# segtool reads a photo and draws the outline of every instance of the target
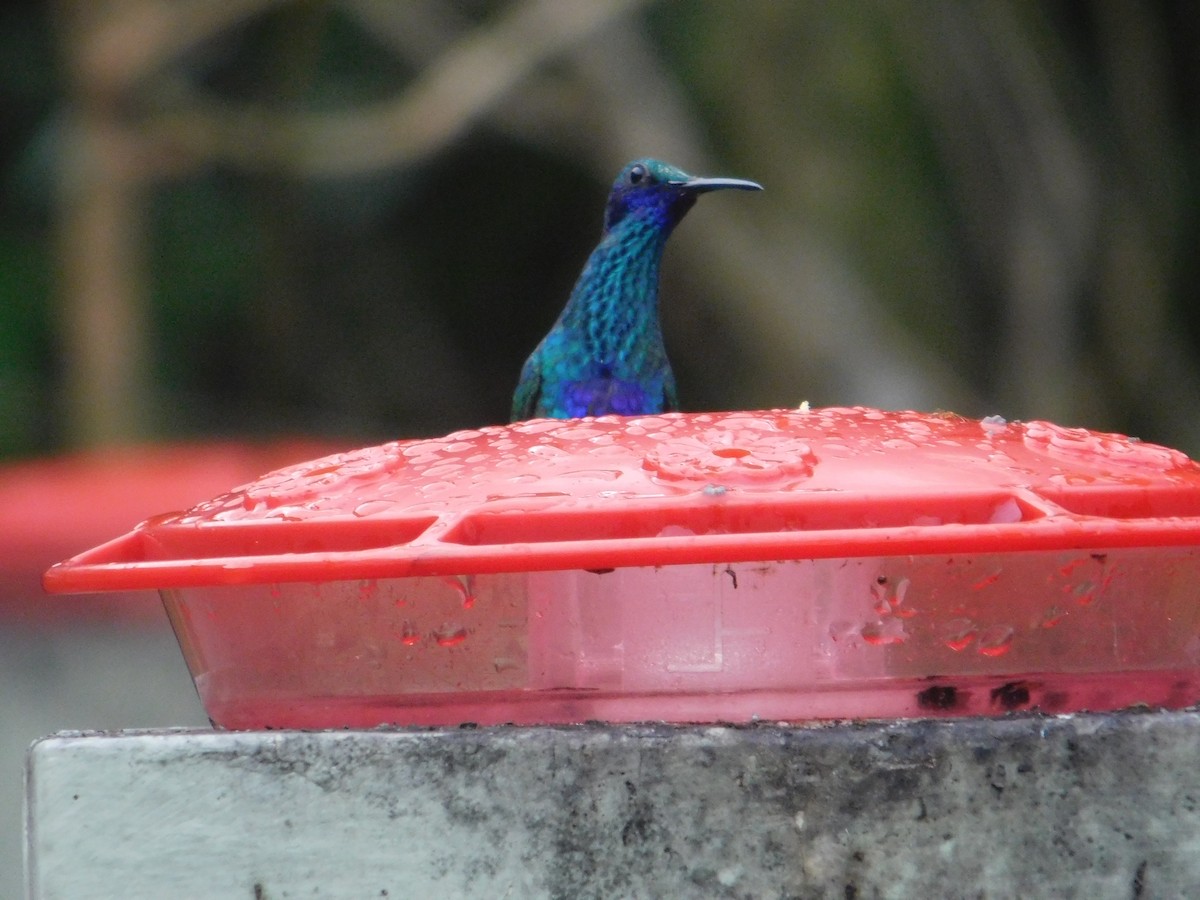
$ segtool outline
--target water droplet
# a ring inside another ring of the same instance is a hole
[[[697,533],[691,529],[681,525],[667,525],[655,536],[660,537],[668,537],[693,536]]]
[[[395,505],[394,501],[378,499],[373,499],[362,502],[353,509],[353,515],[357,517],[367,517],[387,510],[391,508]]]
[[[1057,606],[1051,606],[1043,615],[1040,623],[1040,627],[1048,629],[1056,626],[1061,620],[1065,616],[1065,612]]]
[[[858,636],[858,630],[852,622],[841,620],[830,623],[829,630],[829,637],[835,642],[841,642]]]
[[[867,643],[873,646],[884,646],[902,643],[907,637],[902,623],[894,618],[870,623],[863,626],[860,632],[862,639]]]
[[[856,455],[856,451],[843,444],[837,443],[822,444],[820,448],[823,456],[830,458],[849,458]]]
[[[359,601],[367,601],[373,599],[378,591],[378,584],[375,579],[360,581],[359,592]]]
[[[1087,562],[1088,557],[1078,557],[1060,567],[1059,572],[1063,577],[1070,577],[1074,570]]]
[[[980,634],[977,648],[978,652],[985,656],[996,657],[1006,654],[1011,648],[1015,630],[1011,626],[1003,625],[994,625],[986,628]]]
[[[452,647],[461,644],[467,639],[468,633],[467,629],[461,625],[453,624],[447,624],[432,632],[432,636],[438,645],[444,647]]]
[[[562,476],[574,479],[587,480],[612,481],[620,478],[624,473],[618,470],[589,469],[591,470],[576,470],[563,472]]]
[[[474,592],[474,575],[444,576],[443,581],[454,589],[459,594],[463,609],[470,609],[475,605],[476,599]]]
[[[424,470],[423,477],[433,479],[433,478],[446,479],[452,478],[460,474],[464,467],[460,462],[444,462],[430,467]]]
[[[879,616],[888,616],[891,612],[891,607],[888,596],[888,589],[886,584],[882,584],[876,583],[871,586],[871,592],[873,600],[872,610]]]
[[[279,507],[268,514],[263,518],[272,519],[277,519],[285,521],[300,521],[314,517],[314,510],[305,506],[295,505],[288,505]]]
[[[1085,582],[1075,586],[1072,592],[1077,603],[1081,606],[1088,606],[1092,604],[1096,598],[1096,586],[1090,582]]]
[[[984,432],[989,436],[997,435],[1004,432],[1008,427],[1007,421],[1002,417],[998,415],[991,415],[980,420],[980,425]]]
[[[977,628],[970,619],[960,618],[947,622],[943,631],[943,639],[946,646],[955,651],[962,651],[974,641],[977,635]]]
[[[900,578],[894,585],[891,596],[887,598],[892,614],[902,618],[910,618],[916,615],[917,610],[904,605],[907,593],[911,583],[909,578]]]
[[[413,623],[406,620],[402,625],[399,631],[396,632],[396,636],[405,646],[415,646],[420,640],[420,633]]]
[[[993,509],[989,521],[990,524],[1009,524],[1022,521],[1023,517],[1022,509],[1015,499],[1009,498],[999,504]]]
[[[998,569],[997,571],[985,577],[973,585],[972,589],[977,591],[982,590],[996,583],[1000,577],[1001,573]]]

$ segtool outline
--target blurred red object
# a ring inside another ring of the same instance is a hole
[[[294,439],[259,444],[236,442],[178,445],[140,445],[0,465],[0,621],[48,624],[117,619],[144,624],[166,624],[158,594],[150,591],[123,592],[101,596],[46,596],[41,585],[42,574],[51,564],[110,538],[150,516],[169,509],[181,509],[288,464],[343,449],[326,440]]]

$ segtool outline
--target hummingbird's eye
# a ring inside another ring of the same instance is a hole
[[[648,173],[645,167],[639,164],[634,166],[630,169],[628,177],[631,185],[637,185],[643,182],[646,178]]]

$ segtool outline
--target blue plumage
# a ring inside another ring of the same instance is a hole
[[[588,260],[558,321],[526,361],[514,397],[512,421],[537,417],[566,418],[608,414],[633,415],[660,412],[677,408],[675,381],[663,345],[658,308],[659,268],[666,240],[701,192],[722,189],[762,190],[755,182],[720,178],[696,178],[659,160],[643,159],[627,164],[614,183],[606,207],[602,239]]]

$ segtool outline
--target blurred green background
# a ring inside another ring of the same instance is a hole
[[[505,421],[519,365],[556,316],[597,234],[607,185],[626,159],[655,154],[696,173],[756,178],[764,195],[706,198],[671,240],[664,273],[663,322],[685,409],[864,404],[1036,418],[1125,432],[1200,454],[1200,314],[1197,310],[1200,6],[1193,2],[759,2],[260,0],[29,0],[4,5],[0,33],[0,458],[138,440],[307,434],[370,442]]]

